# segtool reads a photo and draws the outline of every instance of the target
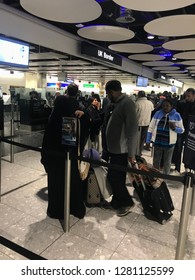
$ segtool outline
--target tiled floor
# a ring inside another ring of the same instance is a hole
[[[10,163],[9,153],[10,149],[9,144],[2,144],[1,179],[1,191],[2,195],[0,205],[0,235],[47,259],[54,260],[157,260],[174,260],[175,256],[180,218],[183,192],[183,184],[171,180],[168,184],[175,208],[171,219],[166,225],[161,225],[144,217],[141,206],[138,200],[134,199],[136,206],[131,213],[124,217],[119,218],[114,211],[97,208],[88,208],[86,216],[80,220],[70,215],[70,231],[65,233],[59,220],[50,219],[46,214],[47,202],[47,178],[44,169],[40,162],[40,153],[15,147],[14,163]],[[14,141],[37,147],[41,145],[43,132],[35,132],[31,133],[19,130],[15,130],[15,136]],[[190,216],[184,259],[195,260],[195,220],[194,216]],[[19,260],[26,258],[22,256],[0,244],[0,260]],[[151,163],[151,152],[145,151],[143,156]],[[9,135],[9,123],[7,122],[5,126],[5,136]],[[132,188],[129,188],[130,193],[134,195]]]
[[[51,219],[46,216],[47,200],[47,179],[43,167],[40,163],[40,153],[28,150],[16,153],[14,163],[9,163],[9,156],[2,157],[2,196],[0,206],[0,235],[5,237],[39,255],[51,260],[63,260],[67,259],[76,260],[157,260],[174,260],[175,258],[177,240],[181,209],[181,205],[183,192],[183,186],[179,183],[171,181],[169,184],[169,188],[175,207],[172,218],[166,225],[161,225],[144,217],[139,202],[135,200],[136,206],[131,213],[124,217],[120,218],[111,210],[105,210],[98,208],[92,208],[88,209],[85,218],[80,220],[72,216],[70,220],[71,227],[68,233],[64,232],[62,226],[58,220]],[[195,260],[195,218],[190,215],[188,233],[186,242],[185,259]],[[16,260],[25,259],[23,256],[18,254],[2,245],[0,245],[0,260]],[[150,152],[145,151],[144,156],[148,162],[152,161]],[[132,188],[128,189],[133,195]]]

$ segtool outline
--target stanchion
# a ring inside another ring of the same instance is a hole
[[[1,164],[2,150],[2,146],[1,142],[2,143],[0,138],[0,203],[1,201],[1,186],[2,188],[1,179],[1,171],[2,165]]]
[[[192,194],[191,207],[190,211],[190,215],[195,216],[195,181],[194,183],[195,179],[195,176],[193,182]]]
[[[64,230],[65,232],[69,232],[70,226],[70,189],[71,171],[71,164],[69,150],[67,153],[67,158],[65,162],[65,180],[64,197]]]
[[[13,99],[12,97],[11,104],[11,129],[10,133],[11,135],[11,140],[13,140],[14,132],[14,106]],[[13,163],[14,163],[14,147],[11,143],[10,148],[10,162]]]
[[[192,194],[192,185],[193,181],[194,171],[190,170],[188,173],[186,169],[186,181],[184,187],[183,197],[182,204],[180,219],[180,224],[179,229],[177,243],[175,260],[182,260],[184,256],[185,247],[187,231],[189,217],[191,204]]]
[[[18,102],[17,100],[16,107],[16,114],[17,128],[19,129],[20,128],[19,115],[19,107]]]
[[[12,143],[10,146],[10,162],[13,163],[14,163],[14,147]],[[14,133],[14,119],[11,119],[11,139],[13,139]]]

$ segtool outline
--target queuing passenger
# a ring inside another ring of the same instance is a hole
[[[195,115],[195,92],[194,88],[189,88],[185,91],[184,95],[184,99],[180,100],[177,104],[177,110],[180,114],[182,118],[185,131],[183,134],[179,135],[178,136],[176,145],[174,151],[172,161],[175,165],[175,169],[179,172],[180,172],[181,166],[181,158],[184,144],[188,129],[188,124],[189,116],[191,115]]]
[[[88,117],[90,121],[89,128],[89,135],[92,145],[92,147],[98,150],[99,152],[100,146],[100,142],[99,138],[100,132],[100,128],[102,124],[102,120],[100,108],[101,106],[101,102],[100,98],[98,94],[94,94],[92,98],[91,99],[91,103],[87,109],[86,110],[86,114]]]
[[[117,80],[112,80],[107,83],[105,89],[108,96],[111,101],[114,105],[114,108],[108,122],[106,129],[106,136],[107,148],[109,153],[110,159],[110,164],[115,164],[127,167],[128,165],[128,160],[132,164],[134,164],[135,160],[136,144],[137,140],[137,132],[138,130],[136,113],[135,108],[135,104],[126,94],[122,93],[121,83]],[[108,171],[108,179],[110,183],[113,193],[111,204],[113,208],[117,210],[117,216],[124,216],[128,214],[131,210],[134,205],[134,203],[126,187],[126,172],[122,171],[116,170],[109,168]]]
[[[104,114],[105,114],[110,103],[110,101],[107,94],[106,95],[103,99],[102,106],[102,110]]]
[[[39,95],[37,91],[33,90],[30,92],[29,91],[30,99],[33,100],[38,100],[39,99]]]
[[[65,151],[68,149],[61,144],[62,140],[62,117],[73,117],[77,116],[83,118],[83,112],[79,110],[78,102],[74,97],[77,95],[78,87],[74,84],[68,85],[68,96],[61,95],[56,98],[54,103],[54,107],[47,126],[45,131],[42,145],[42,149],[41,156],[42,154],[41,162],[44,166],[47,173],[48,185],[48,202],[47,215],[52,218],[60,219],[64,219],[64,193],[65,171]],[[83,218],[86,211],[84,203],[82,188],[82,182],[80,178],[77,159],[72,158],[71,163],[71,176],[70,213],[75,216],[79,218]],[[74,147],[70,150],[73,155],[77,155],[78,147]]]
[[[107,148],[106,135],[106,127],[113,110],[114,106],[113,105],[108,97],[107,93],[106,96],[103,101],[106,100],[103,104],[105,105],[103,107],[102,105],[103,117],[103,122],[101,128],[101,133],[102,149],[101,158],[106,161],[108,162],[109,158],[109,153]]]
[[[55,99],[56,98],[61,95],[60,91],[56,91],[55,95]]]
[[[162,157],[163,157],[163,171],[166,175],[170,173],[171,161],[173,152],[177,139],[177,134],[182,134],[184,131],[183,123],[182,119],[180,115],[173,107],[172,101],[169,99],[165,99],[162,103],[162,109],[156,112],[151,121],[148,130],[146,142],[148,143],[153,142],[154,149],[153,160],[153,166],[160,170]]]
[[[148,100],[144,91],[139,91],[138,94],[138,98],[135,104],[136,108],[136,112],[138,121],[138,139],[137,143],[138,145],[136,154],[141,156],[144,146],[148,129],[151,119],[151,114],[154,109],[154,106],[152,102]]]

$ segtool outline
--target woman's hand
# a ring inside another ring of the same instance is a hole
[[[174,131],[176,128],[176,126],[174,122],[169,122],[169,127]]]
[[[84,115],[84,112],[80,110],[76,110],[75,113],[76,117],[80,118],[81,117]]]

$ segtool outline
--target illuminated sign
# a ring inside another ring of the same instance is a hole
[[[94,57],[107,62],[117,65],[121,66],[122,64],[122,57],[119,56],[113,53],[108,50],[95,46],[85,42],[82,42],[81,47],[81,53],[86,55]]]
[[[83,84],[83,87],[86,88],[94,88],[94,84]]]

